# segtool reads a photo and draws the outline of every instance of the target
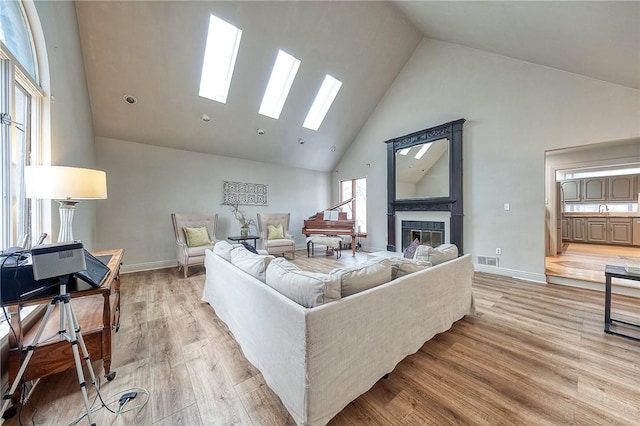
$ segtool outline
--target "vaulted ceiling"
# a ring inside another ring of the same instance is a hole
[[[472,47],[630,87],[640,89],[640,2],[438,2],[422,1],[366,2],[334,1],[321,2],[101,1],[76,1],[76,7],[92,111],[95,136],[325,171],[331,170],[358,133],[421,40],[428,37]],[[210,13],[242,29],[243,34],[227,103],[223,104],[197,96]],[[278,121],[257,113],[279,48],[303,61]],[[344,83],[318,132],[303,128],[302,123],[325,74],[330,74]],[[137,97],[137,103],[129,104],[122,98],[128,94]],[[208,123],[201,119],[202,113],[212,117]]]

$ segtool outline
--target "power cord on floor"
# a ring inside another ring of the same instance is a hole
[[[149,400],[150,394],[148,390],[144,388],[133,388],[121,390],[116,392],[105,401],[100,394],[98,385],[97,399],[100,398],[101,406],[91,409],[91,413],[96,412],[103,408],[117,416],[134,410],[140,410],[145,407]],[[87,416],[85,412],[84,414],[75,419],[67,425],[70,426],[77,424]],[[139,394],[142,394],[143,401],[136,405],[129,405],[129,402],[137,398]],[[114,408],[111,408],[112,404]]]

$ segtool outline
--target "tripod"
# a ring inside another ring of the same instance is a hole
[[[97,381],[91,363],[90,358],[83,339],[80,327],[78,323],[71,304],[71,298],[66,288],[69,280],[69,276],[61,278],[60,291],[59,295],[54,296],[47,308],[42,321],[36,333],[33,341],[31,345],[27,346],[27,355],[23,361],[14,381],[10,389],[3,398],[5,401],[0,412],[4,413],[24,374],[31,358],[36,348],[40,342],[40,338],[49,319],[56,305],[60,303],[59,315],[60,323],[58,335],[61,341],[66,339],[71,345],[73,354],[79,383],[83,397],[88,419],[90,425],[95,426],[91,414],[91,408],[88,397],[86,388],[86,384],[78,347],[79,345],[91,377],[92,383],[95,388]]]

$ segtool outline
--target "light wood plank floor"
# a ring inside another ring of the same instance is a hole
[[[560,277],[576,279],[596,283],[600,283],[604,285],[605,280],[604,271],[606,265],[611,265],[624,266],[628,263],[640,264],[640,247],[635,247],[578,243],[565,243],[562,254],[555,256],[548,256],[545,260],[545,264],[546,274]],[[638,286],[629,281],[619,281],[621,285]]]
[[[461,425],[638,425],[640,417],[640,342],[603,333],[603,293],[563,286],[535,284],[477,272],[473,284],[477,312],[456,323],[451,330],[437,336],[399,364],[389,377],[376,383],[373,388],[350,404],[331,421],[331,425]],[[193,274],[186,280],[174,269],[125,274],[122,278],[122,326],[117,336],[113,367],[118,372],[114,381],[102,384],[102,394],[107,398],[131,387],[145,387],[150,393],[149,403],[142,409],[116,417],[102,409],[94,415],[98,425],[227,425],[285,425],[294,423],[279,400],[266,385],[259,372],[247,362],[225,325],[218,319],[210,306],[199,301],[205,275],[202,268],[194,268]],[[21,414],[22,424],[65,425],[85,411],[74,370],[42,379]],[[367,259],[363,252],[355,259],[345,253],[340,260],[321,256],[307,260],[306,253],[298,251],[295,262],[303,267],[320,271]],[[640,318],[640,300],[621,296],[616,298],[613,309],[619,316]],[[5,422],[10,426],[19,424],[17,417]]]

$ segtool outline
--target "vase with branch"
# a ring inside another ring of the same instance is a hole
[[[249,234],[250,226],[256,226],[255,220],[251,218],[248,218],[245,211],[239,208],[239,204],[228,203],[229,206],[234,216],[238,221],[240,225],[241,236],[245,237]]]

